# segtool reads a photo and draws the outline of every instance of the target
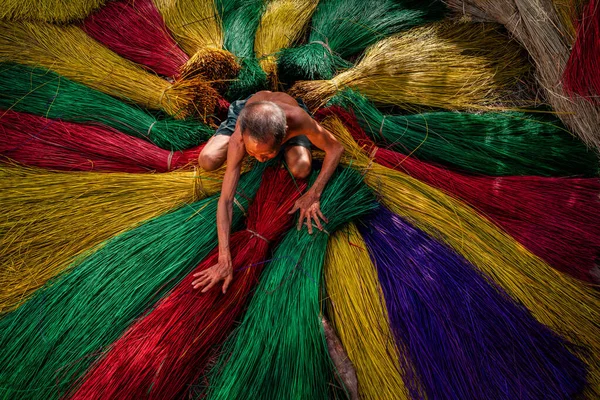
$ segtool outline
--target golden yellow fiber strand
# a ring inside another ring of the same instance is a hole
[[[165,23],[182,49],[191,57],[182,70],[182,75],[186,76],[200,74],[210,81],[224,81],[234,78],[240,70],[235,58],[230,52],[223,50],[224,38],[221,19],[214,0],[153,0],[164,19]]]
[[[575,39],[576,35],[576,31],[575,22],[580,16],[580,14],[587,1],[583,0],[553,0],[554,7],[563,25],[571,36],[571,43],[573,43]]]
[[[410,110],[417,106],[445,108],[454,110],[475,109],[502,109],[511,104],[508,98],[518,81],[522,80],[530,72],[530,66],[518,44],[498,32],[498,25],[489,23],[443,22],[415,28],[407,32],[384,39],[368,48],[358,64],[330,80],[297,82],[290,90],[290,94],[301,97],[312,110],[321,107],[337,92],[347,87],[356,89],[373,101],[384,105],[397,105]],[[507,103],[503,108],[501,102]]]
[[[261,66],[267,74],[275,89],[277,85],[277,77],[276,58],[275,54],[282,49],[289,47],[302,36],[311,17],[318,3],[318,0],[271,0],[268,4],[260,22],[255,38],[254,50]]]
[[[387,312],[380,288],[377,272],[371,261],[362,237],[354,225],[350,224],[337,232],[329,239],[324,269],[326,289],[329,300],[327,304],[328,315],[357,373],[360,399],[409,399],[401,377],[398,351],[392,334],[389,327]]]
[[[577,354],[587,363],[590,372],[588,377],[590,398],[600,398],[600,292],[591,285],[579,281],[554,269],[522,246],[513,238],[464,203],[401,172],[389,169],[373,162],[359,147],[337,117],[330,117],[321,123],[328,129],[344,144],[346,151],[343,162],[365,170],[365,180],[381,197],[381,202],[391,210],[430,235],[446,243],[503,288],[512,297],[526,306],[535,318],[569,340],[585,348]]]
[[[0,21],[0,61],[8,61],[35,66],[44,66],[72,80],[111,95],[135,102],[144,107],[152,109],[162,109],[174,117],[181,118],[197,113],[203,116],[213,112],[216,102],[216,92],[203,80],[198,78],[183,80],[172,84],[144,70],[136,64],[126,60],[86,35],[84,31],[75,26],[58,26],[46,23],[18,22],[13,23]]]
[[[101,7],[107,0],[2,0],[0,8],[0,19],[7,20],[22,20],[43,21],[59,23],[64,23],[76,20],[84,19],[96,9]]]
[[[0,315],[16,307],[45,282],[65,269],[73,258],[109,238],[133,227],[142,222],[188,203],[218,192],[221,187],[221,172],[207,173],[200,170],[159,174],[104,173],[82,172],[57,172],[1,164],[0,169],[0,256]]]

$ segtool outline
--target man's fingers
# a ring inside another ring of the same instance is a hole
[[[200,277],[205,276],[208,272],[208,270],[204,270],[202,271],[201,271],[192,275],[195,277]]]
[[[309,212],[307,212],[306,215],[306,222],[308,230],[308,233],[312,235],[312,222],[311,217]]]
[[[229,286],[232,281],[232,275],[230,274],[225,278],[225,282],[224,282],[222,290],[223,294],[225,294]]]
[[[292,214],[295,213],[296,209],[297,211],[299,207],[300,206],[294,205],[292,209],[288,214]]]
[[[328,219],[324,216],[320,209],[318,209],[317,212],[321,219],[326,223],[328,223]]]
[[[215,278],[216,279],[212,279],[212,280],[201,292],[201,293],[205,293],[213,287],[219,280]]]
[[[316,211],[314,211],[313,210],[312,217],[316,224],[317,228],[321,231],[323,230],[323,228],[321,224],[320,219],[319,219]]]
[[[299,217],[297,225],[297,229],[299,232],[302,228],[302,226],[304,219],[304,214],[301,210]]]
[[[192,284],[194,287],[194,289],[196,289],[201,286],[203,286],[212,279],[209,277],[202,277],[204,278],[199,278],[195,280]]]

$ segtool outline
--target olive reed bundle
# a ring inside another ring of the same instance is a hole
[[[215,217],[219,195],[183,207],[178,210],[151,220],[134,229],[121,234],[103,243],[102,247],[87,257],[81,257],[72,264],[70,270],[49,282],[16,310],[0,319],[0,362],[3,367],[0,373],[0,396],[7,398],[32,399],[59,399],[101,354],[105,348],[118,338],[135,319],[139,317],[168,292],[200,262],[217,244]],[[236,230],[241,228],[244,211],[248,206],[260,184],[263,169],[262,165],[242,176],[239,181],[237,200],[239,207],[234,206],[232,228]]]
[[[193,147],[208,140],[214,133],[214,128],[193,119],[179,120],[169,117],[159,118],[140,108],[123,102],[103,93],[70,80],[44,68],[36,68],[10,63],[2,63],[0,67],[0,108],[44,116],[48,118],[74,122],[100,124],[148,141],[166,150],[181,150]]]
[[[308,23],[317,5],[319,0],[269,0],[266,8],[261,18],[259,26],[256,33],[254,48],[256,56],[259,60],[260,65],[267,75],[273,89],[277,89],[278,86],[277,57],[276,53],[291,46],[295,41],[299,40],[304,33]]]
[[[68,78],[108,94],[136,103],[145,108],[162,110],[175,117],[180,119],[193,115],[198,115],[204,118],[213,113],[216,105],[217,94],[207,82],[200,78],[193,78],[171,83],[148,72],[139,66],[117,55],[88,36],[77,26],[58,26],[45,23],[17,22],[12,23],[0,21],[0,61],[11,61],[36,67],[41,66],[48,68]]]
[[[363,51],[366,47],[387,36],[438,19],[443,15],[445,8],[442,2],[423,2],[384,0],[321,0],[318,5],[311,20],[310,33],[307,44],[282,50],[278,56],[277,65],[280,80],[288,84],[301,80],[332,79],[337,71],[351,66],[347,59]]]
[[[409,399],[400,372],[399,356],[389,325],[387,312],[383,299],[376,269],[371,261],[363,239],[352,222],[331,236],[328,245],[324,268],[324,280],[328,297],[327,306],[327,313],[331,320],[349,357],[356,369],[359,383],[359,394],[361,399]]]
[[[0,223],[0,314],[6,313],[19,305],[48,280],[65,270],[75,257],[116,235],[134,227],[144,221],[215,193],[221,189],[222,171],[208,173],[201,170],[155,174],[56,172],[3,164],[0,168],[0,208],[2,212]]]
[[[316,229],[311,236],[304,227],[301,232],[294,229],[287,233],[278,247],[270,264],[265,268],[240,326],[227,340],[223,347],[223,352],[211,375],[208,399],[228,399],[246,397],[257,399],[328,399],[330,395],[341,394],[331,384],[333,380],[333,364],[329,356],[320,317],[320,291],[323,265],[328,239],[328,233],[332,233],[343,224],[371,210],[375,204],[373,195],[363,182],[359,173],[347,167],[332,177],[320,199],[322,212],[328,219],[323,232]]]
[[[478,114],[459,112],[427,112],[419,114],[403,115],[383,114],[369,101],[359,93],[348,89],[335,96],[330,102],[353,110],[364,130],[379,145],[430,162],[435,162],[466,173],[499,176],[529,175],[544,176],[598,176],[600,167],[596,153],[587,149],[585,145],[566,130],[558,118],[547,113],[495,112]]]
[[[600,106],[591,103],[584,98],[570,98],[562,83],[562,77],[569,57],[572,40],[569,27],[565,26],[557,14],[552,0],[445,0],[448,5],[460,12],[475,12],[503,24],[506,28],[523,46],[529,53],[536,68],[536,78],[544,93],[547,101],[569,129],[580,137],[589,146],[600,150]]]
[[[241,67],[239,75],[231,82],[226,96],[232,100],[243,99],[260,90],[268,88],[267,76],[260,66],[254,52],[255,35],[259,25],[261,16],[265,7],[265,0],[218,0],[217,4],[223,23],[224,47],[237,57]]]
[[[239,68],[233,55],[228,51],[223,49],[224,39],[221,19],[217,9],[216,0],[153,0],[162,15],[167,26],[182,49],[190,56],[190,60],[182,67],[182,75],[187,76],[201,75],[222,92],[227,87],[228,81],[234,78],[239,73]]]
[[[365,170],[365,181],[379,194],[380,202],[421,230],[445,243],[488,276],[516,300],[526,306],[538,321],[551,328],[583,349],[576,354],[585,361],[589,369],[589,394],[593,398],[600,394],[600,309],[600,294],[597,289],[556,270],[527,250],[514,239],[463,203],[401,172],[390,169],[373,162],[354,141],[339,119],[332,117],[320,123],[343,143],[346,149],[342,162]]]
[[[52,120],[39,116],[0,109],[0,160],[8,158],[21,164],[57,170],[84,171],[112,171],[136,173],[143,172],[166,172],[196,165],[203,145],[182,151],[170,152],[138,138],[126,135],[108,127],[78,124],[59,120]]]
[[[269,251],[293,224],[293,217],[289,212],[306,187],[306,181],[296,182],[285,168],[269,168],[264,174],[261,185],[247,213],[247,228],[232,234],[230,239],[233,274],[233,280],[224,295],[221,285],[217,284],[204,294],[198,289],[194,289],[195,273],[208,269],[218,262],[219,248],[215,247],[208,256],[144,317],[137,320],[110,348],[104,357],[88,371],[70,400],[100,398],[129,399],[136,400],[142,398],[166,400],[187,397],[187,393],[208,365],[214,348],[220,346],[241,316],[265,265],[270,256]]]
[[[297,82],[289,91],[292,96],[301,97],[312,110],[322,106],[339,91],[348,87],[356,89],[371,100],[379,104],[396,105],[411,110],[420,107],[434,107],[455,110],[474,109],[485,110],[502,109],[519,101],[508,99],[515,96],[514,91],[517,83],[527,77],[530,67],[521,49],[517,44],[498,32],[498,26],[494,24],[441,22],[415,28],[401,34],[386,38],[369,47],[356,65],[330,80]]]
[[[86,33],[116,53],[128,59],[147,67],[157,73],[165,76],[178,78],[180,74],[180,68],[190,59],[187,55],[177,44],[170,34],[166,27],[163,19],[152,0],[117,0],[109,2],[103,7],[86,18],[81,25]]]
[[[65,0],[3,0],[0,12],[0,19],[5,20],[23,20],[40,21],[60,23],[65,23],[77,20],[83,19],[95,10],[101,7],[108,0],[79,0],[75,1]]]

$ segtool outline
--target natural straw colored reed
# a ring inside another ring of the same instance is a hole
[[[402,34],[383,39],[366,50],[364,57],[352,68],[327,81],[300,81],[289,90],[290,95],[301,97],[312,110],[321,107],[337,92],[347,87],[356,89],[374,102],[387,105],[397,105],[413,111],[415,106],[444,108],[453,110],[474,109],[502,109],[514,103],[508,99],[514,95],[516,84],[527,76],[529,65],[520,47],[499,32],[496,24],[441,22],[412,29]]]
[[[21,20],[42,21],[60,23],[64,23],[85,18],[95,10],[104,4],[107,0],[78,0],[74,1],[70,0],[3,0],[0,9],[0,20]]]
[[[0,223],[0,315],[14,309],[47,281],[65,269],[73,258],[94,247],[106,240],[146,220],[163,214],[186,203],[195,201],[218,192],[221,187],[221,172],[207,173],[202,171],[178,172],[155,174],[56,172],[3,164],[0,168],[0,208],[2,212]]]
[[[589,369],[589,393],[592,399],[600,396],[600,306],[600,293],[596,288],[559,272],[523,247],[513,238],[463,203],[401,172],[389,169],[373,162],[356,143],[337,117],[330,117],[322,122],[323,126],[333,133],[345,146],[346,152],[342,162],[364,170],[366,183],[377,191],[383,204],[415,226],[450,246],[498,284],[512,297],[527,307],[536,319],[582,348],[577,354],[585,361]]]
[[[58,26],[45,23],[18,22],[12,23],[0,21],[0,61],[7,61],[36,66],[44,66],[68,78],[108,94],[135,102],[144,107],[152,109],[161,109],[174,117],[181,118],[196,114],[205,117],[214,111],[218,94],[201,78],[181,80],[172,84],[146,71],[137,65],[117,55],[86,35],[83,30],[75,26]]]
[[[262,17],[256,34],[254,46],[255,53],[263,70],[267,73],[269,80],[275,90],[278,85],[276,57],[276,53],[281,50],[289,47],[302,36],[311,17],[318,3],[318,0],[271,0],[268,4],[266,9]]]
[[[389,327],[388,316],[382,295],[377,272],[370,258],[364,242],[355,225],[351,223],[331,236],[328,245],[324,269],[324,276],[328,298],[327,305],[327,313],[346,351],[356,370],[359,383],[359,394],[361,399],[409,399],[402,380],[395,341]]]

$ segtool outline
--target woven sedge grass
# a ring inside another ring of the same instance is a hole
[[[124,133],[149,141],[166,150],[181,150],[193,147],[208,140],[214,133],[213,128],[196,120],[189,119],[179,120],[168,117],[158,118],[142,109],[123,102],[103,93],[72,81],[44,68],[36,68],[10,63],[0,64],[0,108],[33,114],[66,121],[98,124],[113,128]]]
[[[379,104],[396,105],[413,111],[416,107],[435,107],[456,110],[472,109],[487,110],[504,109],[521,101],[509,99],[515,96],[514,91],[518,82],[527,77],[530,67],[519,46],[498,32],[498,25],[492,24],[441,22],[412,29],[404,33],[386,38],[369,47],[359,62],[353,67],[329,80],[321,81],[299,81],[287,92],[296,97],[301,97],[312,111],[322,106],[339,91],[348,87],[356,89],[371,100]]]
[[[112,171],[136,173],[141,172],[166,172],[186,167],[191,168],[197,161],[203,145],[182,151],[170,152],[138,138],[126,135],[111,128],[91,125],[85,125],[57,120],[52,120],[39,116],[0,109],[0,156],[8,158],[24,165],[60,170],[79,171]]]
[[[289,47],[303,35],[310,19],[318,3],[318,0],[270,0],[261,18],[256,34],[254,46],[254,50],[261,67],[266,73],[272,89],[276,90],[279,84],[279,80],[277,74],[277,58],[276,53],[285,48]]]
[[[278,55],[277,66],[280,79],[287,84],[300,80],[331,79],[338,70],[347,68],[352,65],[346,59],[363,51],[366,47],[387,36],[440,18],[446,9],[441,1],[430,4],[419,4],[409,1],[375,0],[321,0],[317,6],[312,19],[308,43],[301,46],[285,49]]]
[[[450,195],[469,204],[514,237],[521,244],[555,268],[579,279],[590,282],[595,281],[590,271],[594,268],[600,244],[600,216],[596,211],[600,206],[600,181],[596,178],[553,178],[529,176],[510,176],[499,179],[485,176],[468,176],[422,162],[411,157],[383,148],[376,148],[359,127],[354,116],[339,108],[332,107],[319,111],[315,116],[320,119],[325,115],[335,115],[344,121],[345,126],[376,162],[387,167],[405,172],[414,178],[444,191]]]
[[[352,223],[334,233],[329,240],[324,268],[324,279],[327,295],[327,313],[356,370],[359,383],[359,394],[361,399],[409,399],[400,372],[399,356],[389,325],[387,311],[384,304],[376,269],[370,259],[363,238]]]
[[[265,171],[260,188],[247,212],[247,228],[232,234],[230,240],[230,250],[232,257],[233,281],[224,296],[219,283],[206,293],[200,293],[200,289],[192,289],[192,282],[197,279],[192,275],[217,264],[219,253],[218,246],[164,298],[145,316],[134,323],[111,347],[104,357],[81,378],[82,384],[69,399],[109,398],[130,399],[146,398],[163,400],[188,397],[188,392],[207,366],[214,348],[219,346],[233,328],[235,322],[242,313],[269,255],[269,250],[293,224],[293,216],[288,214],[296,199],[303,193],[306,186],[306,181],[295,182],[287,170],[282,168],[272,168]]]
[[[447,399],[546,399],[561,400],[579,397],[586,383],[586,368],[570,351],[573,345],[537,321],[522,304],[513,300],[486,276],[449,248],[381,206],[358,226],[376,268],[390,319],[390,326],[400,350],[404,382],[412,398]]]
[[[215,217],[218,200],[218,194],[146,222],[107,241],[90,256],[77,258],[69,270],[49,282],[16,310],[0,319],[0,362],[3,366],[0,376],[0,397],[24,399],[56,399],[63,395],[100,355],[104,349],[120,336],[135,319],[139,317],[168,292],[200,262],[217,244]],[[263,166],[258,166],[240,177],[237,199],[240,207],[234,207],[232,214],[232,230],[241,229],[243,215],[260,184]],[[157,202],[154,192],[147,196]]]
[[[239,328],[229,337],[224,345],[221,357],[209,376],[208,399],[228,399],[244,397],[259,399],[328,399],[334,396],[343,397],[344,393],[333,383],[334,377],[333,364],[329,356],[320,317],[320,285],[328,235],[318,230],[311,235],[304,228],[300,232],[294,229],[287,233],[278,247],[271,262],[264,271]],[[329,219],[324,228],[331,234],[343,224],[372,210],[375,204],[373,194],[362,181],[361,175],[348,167],[332,176],[320,199],[322,212]]]
[[[202,78],[196,78],[181,80],[172,84],[146,71],[136,64],[126,60],[106,48],[88,36],[77,26],[59,26],[43,23],[18,22],[12,23],[1,21],[0,26],[0,61],[7,61],[34,66],[44,66],[68,78],[108,94],[133,102],[150,109],[162,110],[179,119],[194,115],[205,118],[214,112],[217,94]]]
[[[217,9],[216,0],[205,0],[201,1],[189,0],[153,0],[162,15],[167,26],[180,46],[190,57],[189,61],[182,67],[182,76],[202,76],[221,92],[225,90],[230,80],[238,74],[240,68],[232,54],[228,51],[223,49],[224,39],[221,19]]]
[[[498,284],[512,297],[526,306],[537,320],[584,349],[578,356],[587,363],[590,372],[588,376],[589,387],[588,393],[592,398],[600,393],[600,293],[593,287],[559,272],[519,244],[514,238],[502,231],[462,202],[403,173],[382,166],[372,161],[355,142],[338,117],[331,117],[321,123],[345,146],[346,152],[342,159],[343,164],[351,164],[356,168],[365,169],[365,182],[377,192],[381,202],[393,212],[406,219],[416,227],[447,244]]]
[[[571,98],[566,92],[561,82],[563,73],[569,57],[572,37],[569,33],[569,28],[563,25],[553,6],[552,0],[446,0],[449,6],[461,12],[465,3],[469,11],[477,8],[476,12],[505,25],[506,29],[522,44],[529,53],[536,67],[536,79],[543,90],[546,100],[569,129],[580,137],[589,146],[600,150],[600,134],[598,128],[600,121],[600,108],[583,98]]]
[[[60,23],[65,23],[77,20],[83,19],[97,9],[104,5],[108,0],[80,0],[76,1],[54,0],[4,0],[2,3],[2,9],[0,9],[0,19],[5,20],[23,20],[40,21]]]
[[[231,82],[226,97],[232,100],[243,99],[258,91],[268,88],[267,76],[258,63],[254,53],[254,40],[265,5],[265,0],[219,0],[217,4],[223,22],[224,40],[224,47],[237,57],[241,67],[239,75]]]
[[[181,49],[170,35],[160,14],[156,8],[152,0],[118,0],[108,2],[108,4],[85,19],[82,24],[83,31],[116,53],[126,58],[149,68],[159,74],[171,77],[180,78],[180,69],[189,59],[186,53]]]
[[[408,115],[383,114],[360,93],[350,90],[345,90],[334,97],[329,103],[337,104],[354,111],[362,127],[378,145],[430,162],[438,163],[456,170],[472,174],[482,174],[495,176],[524,175],[549,176],[599,176],[600,168],[596,153],[588,149],[580,140],[569,133],[556,116],[545,113],[529,113],[511,112],[478,114],[454,112],[431,112]]]
[[[65,270],[74,258],[108,239],[134,227],[144,221],[218,192],[221,188],[222,171],[211,173],[196,171],[155,174],[56,172],[5,164],[0,166],[0,186],[2,190],[0,201],[3,216],[0,221],[0,315],[13,310],[47,281]]]

